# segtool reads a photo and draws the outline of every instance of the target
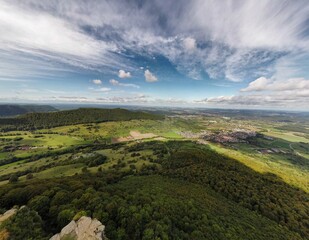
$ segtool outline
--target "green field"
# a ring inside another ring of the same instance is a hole
[[[269,136],[279,138],[292,142],[300,142],[309,143],[309,139],[302,136],[297,135],[297,133],[293,132],[271,131],[264,133]]]

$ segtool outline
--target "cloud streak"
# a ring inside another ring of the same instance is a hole
[[[141,87],[135,84],[125,83],[121,83],[118,81],[114,79],[112,79],[108,82],[114,86],[118,86],[127,87],[137,88],[137,89]]]

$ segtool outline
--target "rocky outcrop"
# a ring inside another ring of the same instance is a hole
[[[21,206],[20,208],[17,206],[11,209],[6,211],[5,213],[1,214],[0,215],[0,226],[1,224],[1,223],[5,221],[17,213],[17,211],[18,211],[24,208],[26,206]]]
[[[2,223],[10,218],[16,214],[19,209],[17,208],[19,207],[15,207],[11,209],[2,214],[0,214],[0,227]],[[8,240],[10,235],[10,234],[7,229],[6,230],[5,228],[0,230],[0,240]],[[24,207],[24,206],[20,208],[20,209]]]
[[[79,240],[105,240],[107,239],[104,234],[104,231],[105,227],[101,222],[96,219],[92,219],[89,217],[82,216],[77,222],[73,220],[66,226],[61,230],[61,232],[53,236],[50,240],[62,240],[66,239]]]
[[[15,215],[18,210],[17,208],[13,208],[7,211],[3,214],[1,215],[0,213],[0,224],[4,221],[11,217],[11,216]]]

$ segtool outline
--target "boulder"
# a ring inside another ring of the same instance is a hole
[[[1,215],[0,213],[0,224],[12,216],[15,215],[18,210],[17,208],[13,208],[7,211],[3,214]]]
[[[84,240],[105,240],[107,239],[104,234],[104,231],[105,227],[101,222],[96,219],[91,219],[93,218],[82,216],[77,222],[73,220],[66,226],[61,230],[61,232],[53,236],[50,240],[61,240],[65,239]]]

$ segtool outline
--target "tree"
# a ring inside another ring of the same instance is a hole
[[[43,223],[41,218],[35,211],[31,210],[27,207],[22,207],[14,216],[10,218],[1,225],[1,229],[5,229],[9,232],[10,238],[8,239],[43,239],[46,235],[43,229]]]
[[[66,209],[62,211],[58,214],[57,220],[57,224],[58,222],[59,227],[63,227],[67,225],[73,218],[75,214],[73,209]]]
[[[88,168],[87,167],[83,167],[82,170],[83,174],[84,173],[88,172]]]
[[[47,214],[49,210],[50,199],[46,196],[45,196],[40,195],[35,197],[29,201],[29,207],[34,210],[38,212],[42,217],[46,215],[48,215]]]
[[[147,228],[143,233],[143,238],[141,239],[146,240],[150,240],[154,239],[154,233],[153,229],[151,229]]]
[[[12,183],[16,183],[18,180],[19,179],[17,175],[16,174],[12,174],[9,179],[9,182]]]
[[[27,181],[28,180],[33,178],[34,177],[32,173],[28,173],[26,176]]]

